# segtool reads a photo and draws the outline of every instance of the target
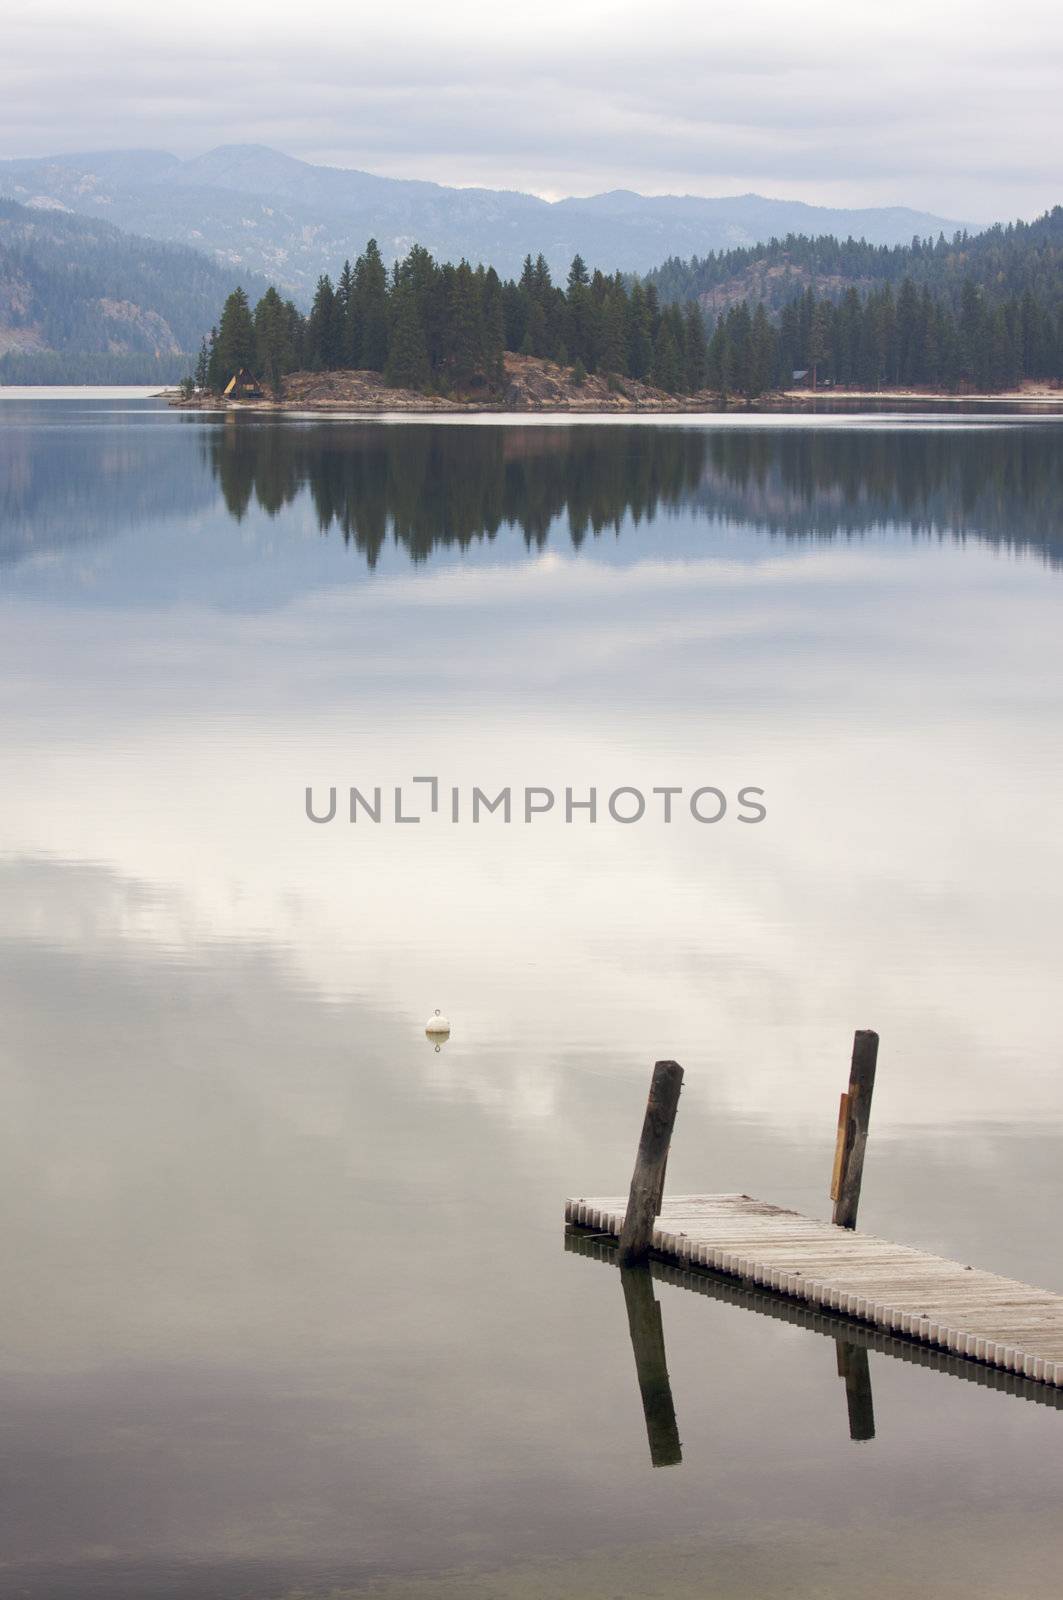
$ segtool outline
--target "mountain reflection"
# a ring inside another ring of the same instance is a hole
[[[322,533],[336,530],[373,567],[389,539],[422,562],[437,548],[466,547],[508,526],[520,528],[528,547],[542,548],[561,518],[576,549],[588,536],[653,519],[663,509],[795,540],[832,540],[898,527],[918,537],[981,540],[1013,550],[1035,552],[1054,567],[1063,561],[1063,460],[1054,426],[852,428],[708,428],[624,425],[543,427],[323,424],[299,426],[281,421],[253,425],[229,424],[206,437],[205,450],[231,516],[240,520],[255,503],[271,517],[309,495]]]

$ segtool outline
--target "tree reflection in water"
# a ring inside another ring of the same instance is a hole
[[[571,545],[654,518],[664,509],[792,540],[848,539],[895,526],[919,538],[981,541],[1038,555],[1053,566],[1063,562],[1063,458],[1054,424],[839,427],[543,426],[350,423],[334,421],[309,424],[232,417],[207,436],[206,449],[230,514],[240,520],[254,503],[271,516],[309,495],[322,533],[335,531],[373,567],[390,539],[419,563],[439,548],[464,548],[516,526],[530,549],[544,547],[562,519]]]

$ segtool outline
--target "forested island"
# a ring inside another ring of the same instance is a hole
[[[792,238],[763,248],[685,264],[671,262],[645,280],[593,271],[576,255],[563,286],[554,283],[544,257],[527,258],[519,279],[503,281],[492,267],[440,264],[419,246],[388,270],[374,241],[333,280],[321,277],[308,316],[271,286],[253,307],[242,288],[232,292],[183,389],[186,402],[202,394],[301,405],[384,405],[421,396],[428,409],[483,407],[611,409],[709,409],[730,403],[764,403],[797,387],[997,394],[1031,382],[1050,389],[1063,380],[1063,208],[1034,224],[894,248]]]

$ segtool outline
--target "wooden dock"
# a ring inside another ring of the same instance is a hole
[[[664,1197],[649,1247],[657,1258],[691,1269],[708,1269],[895,1335],[1047,1385],[1063,1387],[1063,1297],[848,1228],[810,1218],[742,1194]],[[619,1241],[628,1203],[623,1197],[568,1199],[564,1212],[567,1223]]]
[[[683,1267],[654,1256],[646,1265],[652,1280],[726,1304],[738,1310],[790,1324],[812,1334],[952,1377],[1051,1409],[1063,1410],[1063,1388],[1031,1379],[874,1326],[779,1293],[700,1267]],[[565,1234],[565,1251],[616,1269],[617,1262],[617,1240],[584,1228],[569,1226]]]

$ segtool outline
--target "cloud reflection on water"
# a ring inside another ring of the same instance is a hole
[[[847,1536],[901,1580],[911,1550],[942,1583],[945,1549],[970,1593],[993,1593],[1001,1544],[1023,1560],[1031,1597],[1059,1546],[1049,1523],[1061,1419],[888,1362],[875,1366],[876,1442],[855,1467],[823,1344],[720,1305],[668,1303],[669,1361],[680,1404],[684,1465],[647,1489],[643,1424],[619,1296],[560,1252],[561,1199],[623,1186],[651,1060],[674,1054],[688,1072],[669,1180],[680,1189],[744,1189],[821,1212],[851,1028],[873,1024],[884,1036],[862,1217],[875,1230],[1063,1288],[1054,1206],[1063,1097],[1058,1074],[1060,594],[1048,521],[1058,463],[1023,430],[1003,430],[972,500],[948,451],[929,480],[898,445],[824,459],[803,498],[770,436],[747,475],[714,464],[711,438],[652,455],[656,500],[607,448],[501,440],[541,498],[536,521],[503,516],[491,542],[382,544],[375,574],[320,513],[354,480],[319,463],[333,433],[309,428],[270,470],[296,487],[267,514],[251,492],[233,521],[211,430],[172,423],[180,489],[169,514],[152,510],[135,433],[102,470],[130,519],[67,546],[32,443],[21,541],[6,564],[0,663],[5,729],[0,884],[5,1315],[0,1344],[6,1422],[4,1544],[21,1584],[33,1562],[66,1563],[66,1585],[143,1560],[142,1592],[195,1561],[257,1561],[326,1592],[389,1573],[394,1595],[447,1594],[443,1567],[503,1568],[531,1594],[628,1581],[586,1552],[628,1539],[634,1499],[678,1542],[663,1562],[670,1597],[723,1572],[768,1594],[796,1592],[825,1549],[830,1571],[852,1573],[836,1529],[839,1494],[877,1512]],[[756,830],[651,826],[311,827],[302,815],[305,783],[395,783],[428,771],[462,784],[760,783],[770,820]],[[56,484],[92,500],[92,453],[66,464],[58,442]],[[365,430],[358,473],[390,483],[383,430]],[[572,547],[564,519],[598,497],[603,532]],[[440,1004],[455,1028],[439,1056],[423,1040],[424,1016]],[[484,500],[463,441],[451,459],[478,509]],[[428,445],[445,465],[453,428]],[[809,537],[847,525],[860,539]]]

